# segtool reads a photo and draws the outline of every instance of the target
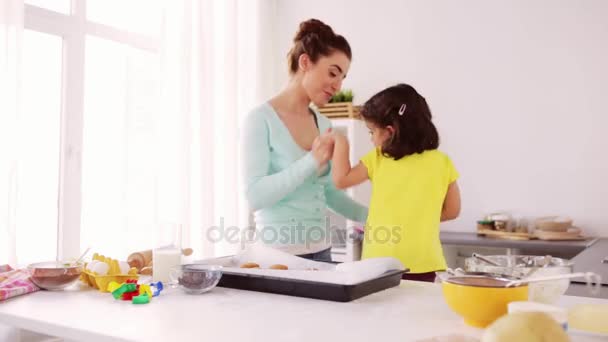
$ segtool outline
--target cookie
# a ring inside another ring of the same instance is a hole
[[[245,263],[240,266],[240,268],[260,268],[259,264],[251,262],[247,262],[249,263]]]
[[[270,269],[283,270],[288,270],[288,267],[286,265],[278,264],[274,264],[269,267]]]

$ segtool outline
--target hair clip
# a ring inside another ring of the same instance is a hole
[[[400,108],[398,113],[401,117],[404,113],[406,108],[407,107],[405,103],[403,103]]]

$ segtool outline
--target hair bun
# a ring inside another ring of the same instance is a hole
[[[333,37],[335,34],[330,26],[317,19],[310,19],[300,23],[299,29],[294,38],[294,43],[305,40],[306,38],[311,39],[317,38],[324,39]]]
[[[321,56],[328,56],[335,51],[339,51],[345,54],[349,60],[353,57],[350,46],[344,37],[336,34],[330,26],[317,19],[309,19],[299,24],[299,28],[294,38],[294,43],[288,54],[288,64],[290,74],[295,74],[299,68],[299,57],[303,54],[308,54],[312,63],[316,63]]]

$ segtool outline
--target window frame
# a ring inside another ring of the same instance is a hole
[[[90,21],[86,19],[86,0],[72,0],[70,14],[64,14],[24,3],[24,29],[59,36],[63,41],[62,62],[61,95],[59,151],[60,151],[57,208],[58,212],[57,233],[57,258],[62,259],[80,255],[82,167],[82,159],[84,100],[85,43],[87,35],[93,36],[155,53],[160,53],[160,37],[152,37],[103,24]]]

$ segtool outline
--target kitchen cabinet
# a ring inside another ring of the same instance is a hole
[[[473,232],[441,232],[440,237],[444,249],[444,253],[449,268],[464,267],[464,259],[471,256],[473,252],[485,255],[501,254],[552,255],[552,256],[567,259],[571,259],[591,246],[599,240],[595,238],[589,238],[584,240],[566,241],[521,240],[508,240],[491,238],[480,236]]]

